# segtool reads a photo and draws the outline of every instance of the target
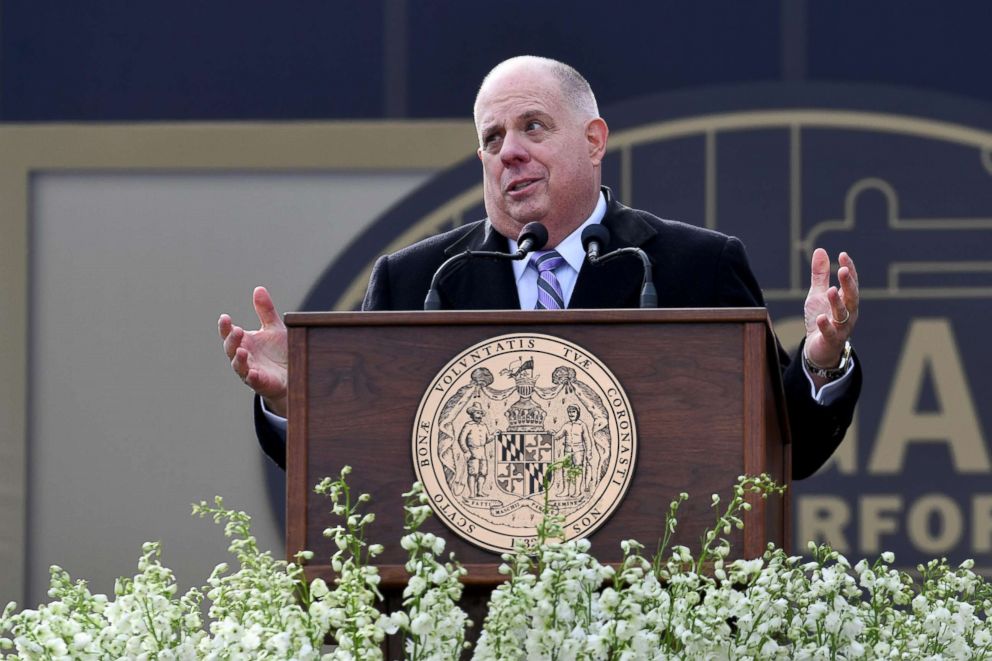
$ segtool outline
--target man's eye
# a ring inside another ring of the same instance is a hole
[[[530,120],[526,125],[526,130],[529,131],[539,130],[539,129],[543,128],[543,124],[536,120]]]

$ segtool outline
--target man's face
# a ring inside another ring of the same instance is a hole
[[[543,222],[549,231],[549,246],[554,246],[585,220],[595,206],[599,193],[599,165],[605,145],[605,124],[598,120],[603,130],[601,146],[589,137],[588,122],[566,104],[557,80],[546,70],[534,67],[519,66],[501,72],[487,81],[476,102],[476,125],[480,141],[478,154],[483,166],[486,211],[495,228],[506,237],[515,239],[524,225],[533,221]]]
[[[480,422],[483,416],[483,412],[477,409],[473,409],[468,412],[472,420],[477,423]]]
[[[570,408],[566,411],[570,421],[575,422],[578,418],[578,412],[575,408]]]

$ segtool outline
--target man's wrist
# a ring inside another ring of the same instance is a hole
[[[836,380],[842,376],[848,371],[851,360],[851,356],[852,348],[850,342],[846,341],[843,348],[839,362],[835,367],[824,367],[813,362],[808,356],[804,347],[802,353],[802,360],[807,371],[814,376],[830,381]]]
[[[286,398],[281,398],[277,400],[265,397],[262,397],[262,402],[266,410],[271,413],[284,418],[288,417],[287,413]]]

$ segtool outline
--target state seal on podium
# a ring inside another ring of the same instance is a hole
[[[412,452],[415,471],[439,519],[454,532],[471,543],[498,553],[511,550],[516,542],[533,543],[545,506],[564,517],[567,538],[586,537],[605,522],[622,500],[632,480],[637,458],[636,424],[630,403],[619,381],[603,362],[577,344],[545,334],[522,333],[493,337],[468,348],[450,360],[429,385],[420,402],[413,431]],[[549,466],[568,457],[575,468],[567,474],[558,470],[547,480]]]

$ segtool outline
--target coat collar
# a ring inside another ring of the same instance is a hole
[[[507,309],[519,309],[520,305],[510,260],[494,260],[483,258],[471,258],[453,265],[437,284],[445,308],[466,310]],[[476,224],[474,228],[446,247],[444,253],[446,259],[468,250],[508,252],[508,243],[506,238],[499,234],[487,219]]]
[[[569,309],[592,309],[626,307],[637,302],[643,278],[643,271],[640,260],[632,255],[619,257],[604,264],[592,265],[585,261],[569,303]],[[601,224],[610,231],[610,240],[606,248],[607,252],[626,247],[640,247],[657,234],[656,230],[637,213],[617,201],[608,187],[602,187],[607,201],[607,211]]]
[[[462,261],[449,269],[439,282],[438,288],[446,307],[454,309],[519,309],[519,299],[510,261],[480,259]],[[631,300],[636,300],[642,281],[642,268],[639,260],[633,256],[617,258],[605,264],[594,266],[587,262],[583,265],[569,304],[569,308],[608,308],[623,307]],[[607,203],[607,210],[602,222],[611,235],[608,251],[623,247],[640,246],[656,235],[657,231],[638,214],[616,201],[608,187],[602,187]],[[507,252],[508,245],[507,239],[495,231],[487,218],[446,247],[444,253],[447,258],[468,250],[498,251]]]

